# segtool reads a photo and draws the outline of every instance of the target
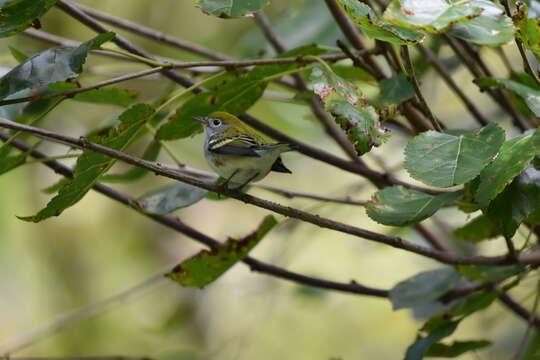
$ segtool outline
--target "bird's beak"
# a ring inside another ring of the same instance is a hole
[[[193,116],[192,118],[202,123],[203,125],[207,125],[208,121],[208,117],[204,116]]]

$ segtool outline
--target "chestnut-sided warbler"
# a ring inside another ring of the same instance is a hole
[[[225,112],[215,112],[207,116],[195,116],[194,118],[203,124],[206,138],[204,147],[206,160],[212,169],[218,174],[225,179],[225,187],[228,183],[238,184],[242,187],[250,182],[258,181],[262,179],[271,171],[286,173],[292,173],[284,165],[279,154],[295,149],[292,145],[284,143],[269,143],[251,128],[243,123],[235,116]]]

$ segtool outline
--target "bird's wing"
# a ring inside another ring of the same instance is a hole
[[[208,151],[218,154],[229,155],[246,156],[257,157],[261,156],[254,150],[260,147],[255,139],[247,135],[239,135],[234,137],[217,139],[208,143]]]

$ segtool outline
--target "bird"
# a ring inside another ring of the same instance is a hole
[[[235,116],[225,111],[212,112],[209,116],[194,116],[193,118],[203,124],[205,134],[204,153],[209,166],[220,176],[226,180],[221,185],[228,188],[228,184],[236,184],[239,190],[249,183],[261,180],[271,171],[283,173],[292,173],[283,163],[280,155],[284,152],[296,150],[296,145],[285,143],[270,143],[255,131]]]

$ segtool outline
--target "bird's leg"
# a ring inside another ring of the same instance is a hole
[[[228,185],[232,179],[238,172],[241,169],[236,169],[233,173],[220,184],[219,183],[219,188],[221,188],[223,190],[228,190]],[[217,193],[218,199],[220,198],[221,194],[219,193]]]
[[[235,189],[240,191],[247,185],[252,181],[258,176],[259,176],[259,172],[257,172],[246,181]]]

